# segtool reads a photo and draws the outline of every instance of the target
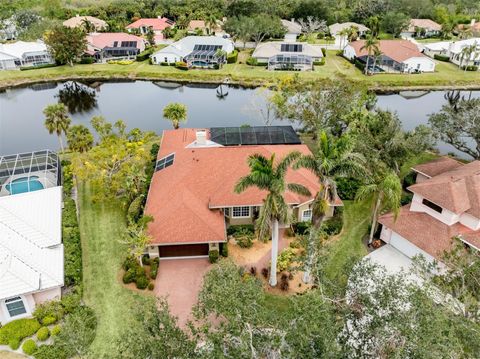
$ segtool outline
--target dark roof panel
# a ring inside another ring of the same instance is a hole
[[[292,126],[254,126],[252,127],[215,127],[210,129],[210,139],[212,141],[225,146],[242,145],[265,145],[288,144],[302,144],[298,136]]]

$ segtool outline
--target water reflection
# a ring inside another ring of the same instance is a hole
[[[66,106],[71,114],[86,112],[90,111],[97,107],[97,103],[96,92],[95,90],[77,82],[76,81],[64,83],[62,88],[58,92],[58,94],[54,97],[58,98],[58,101]]]

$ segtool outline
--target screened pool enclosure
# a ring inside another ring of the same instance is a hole
[[[271,70],[298,70],[296,71],[311,70],[313,67],[313,60],[311,56],[297,53],[288,53],[278,54],[269,58],[268,63],[268,69]]]
[[[0,196],[4,196],[30,192],[61,185],[61,167],[60,162],[56,153],[49,150],[38,151],[18,154],[0,156]]]

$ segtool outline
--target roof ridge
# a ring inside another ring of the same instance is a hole
[[[11,261],[14,257],[16,259],[36,273],[38,274],[39,278],[38,288],[36,289],[40,288],[40,283],[42,274],[40,271],[24,261],[23,259],[13,253],[13,251],[9,249],[0,243],[0,247],[3,247],[5,251],[9,252],[10,254],[10,264],[7,268],[7,272],[11,273],[17,278],[21,281],[28,285],[31,283],[27,283],[23,278],[19,277],[14,273],[10,271],[11,265]],[[53,279],[47,272],[46,274]]]

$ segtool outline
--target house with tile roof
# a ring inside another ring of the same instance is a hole
[[[30,316],[37,305],[49,300],[60,299],[64,280],[64,254],[62,240],[62,195],[60,163],[56,154],[49,151],[35,151],[37,152],[0,156],[0,324],[4,325],[10,321]]]
[[[108,26],[108,25],[105,21],[92,16],[80,16],[78,13],[77,15],[64,21],[62,26],[73,28],[81,27],[82,28],[86,26],[86,23],[90,23],[96,31],[103,31],[107,30]]]
[[[136,55],[145,50],[146,42],[143,38],[135,35],[124,33],[113,33],[105,32],[103,33],[91,33],[86,36],[87,44],[87,49],[86,53],[91,56],[95,57],[96,60],[102,62],[113,58],[117,59],[122,58],[130,59],[131,58],[135,59]]]
[[[343,56],[352,61],[358,61],[366,66],[367,58],[370,58],[369,63],[370,71],[377,73],[389,72],[398,73],[411,73],[434,72],[435,68],[435,63],[432,59],[421,53],[415,44],[407,40],[381,40],[377,43],[380,54],[375,61],[374,56],[369,54],[365,46],[365,40],[358,40],[348,44],[343,51]],[[375,62],[375,69],[373,67]]]
[[[442,26],[434,21],[430,19],[411,19],[406,29],[399,34],[403,38],[414,38],[412,37],[420,38],[440,36],[441,32]]]
[[[142,35],[146,35],[151,28],[155,35],[162,35],[162,31],[169,27],[173,27],[175,24],[175,22],[165,17],[159,17],[157,18],[141,18],[128,25],[125,29],[129,32],[137,32]]]
[[[476,250],[480,250],[480,161],[474,161],[467,164],[463,164],[450,158],[445,157],[413,168],[417,176],[416,183],[407,188],[413,193],[412,202],[401,208],[397,217],[392,213],[387,213],[379,218],[379,222],[382,226],[380,235],[380,239],[387,244],[380,254],[372,252],[371,256],[375,258],[387,255],[389,259],[379,261],[393,266],[399,263],[410,265],[413,257],[421,255],[429,261],[437,260],[441,262],[442,254],[452,248],[455,241],[462,241],[464,245]]]
[[[164,131],[157,159],[156,169],[151,182],[145,208],[145,214],[152,216],[154,221],[149,224],[148,230],[152,238],[148,251],[151,256],[176,257],[207,256],[210,249],[218,249],[220,244],[227,241],[226,228],[231,225],[253,224],[258,215],[266,195],[265,191],[252,187],[239,194],[234,192],[234,186],[241,177],[249,173],[247,158],[253,154],[261,154],[269,158],[274,153],[278,159],[293,151],[310,154],[308,147],[300,142],[299,138],[290,126],[259,127],[238,128],[185,129]],[[319,187],[318,179],[307,169],[290,170],[287,174],[287,181],[301,184],[307,187],[313,195],[306,197],[290,192],[285,192],[285,197],[295,221],[307,221],[311,219],[312,213],[311,205]],[[338,198],[331,205],[327,216],[332,216],[336,206],[341,206],[343,202]]]

